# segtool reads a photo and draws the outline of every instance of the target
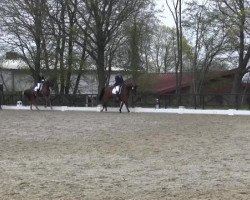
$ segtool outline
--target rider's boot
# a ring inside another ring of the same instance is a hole
[[[116,96],[116,101],[119,101],[120,99],[120,95],[117,91]]]

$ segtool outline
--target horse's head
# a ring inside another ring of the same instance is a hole
[[[131,90],[134,95],[136,95],[137,91],[137,85],[135,85],[131,87]]]
[[[48,87],[53,88],[55,84],[55,80],[51,79],[47,79],[43,84],[43,85]]]
[[[138,85],[137,87],[137,85],[134,81],[130,80],[129,81],[125,81],[125,84],[128,89],[128,90],[132,91],[133,94],[136,95]]]

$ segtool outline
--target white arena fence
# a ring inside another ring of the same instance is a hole
[[[135,96],[131,96],[129,102],[129,107],[151,108],[156,109],[164,109],[184,107],[185,108],[199,110],[211,110],[218,109],[227,110],[231,109],[240,110],[250,110],[250,94],[189,94],[175,95],[177,94],[162,95],[142,94],[142,93]],[[100,103],[97,94],[58,95],[52,94],[51,96],[52,106],[81,107],[97,107]],[[0,105],[12,106],[16,105],[18,101],[21,101],[23,106],[28,106],[29,104],[28,100],[23,96],[22,92],[16,92],[14,93],[0,93]],[[116,107],[120,105],[115,100],[109,101],[109,107]],[[40,98],[38,100],[38,105],[44,105],[44,99]]]

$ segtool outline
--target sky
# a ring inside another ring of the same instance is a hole
[[[159,14],[159,18],[162,22],[164,24],[167,26],[172,27],[174,27],[174,21],[172,16],[168,8],[167,9],[166,0],[155,0],[156,4],[156,8],[162,10],[163,12]]]
[[[166,26],[173,27],[175,26],[174,21],[172,15],[167,6],[166,3],[166,0],[160,0],[155,0],[156,4],[156,8],[164,11],[160,14],[159,13],[159,18]],[[185,8],[185,4],[186,2],[190,2],[192,0],[183,0],[182,3],[183,3],[182,8],[183,9]],[[172,3],[172,0],[168,0],[167,1],[169,1],[170,7]],[[198,0],[198,2],[202,3],[205,0]],[[173,1],[176,2],[176,0]]]

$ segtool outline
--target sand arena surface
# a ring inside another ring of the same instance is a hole
[[[128,113],[104,113],[78,112],[1,110],[0,118],[0,199],[74,199],[107,200],[119,199],[148,200],[174,199],[183,200],[187,199],[212,200],[219,199],[233,200],[250,199],[250,116],[192,115]]]

